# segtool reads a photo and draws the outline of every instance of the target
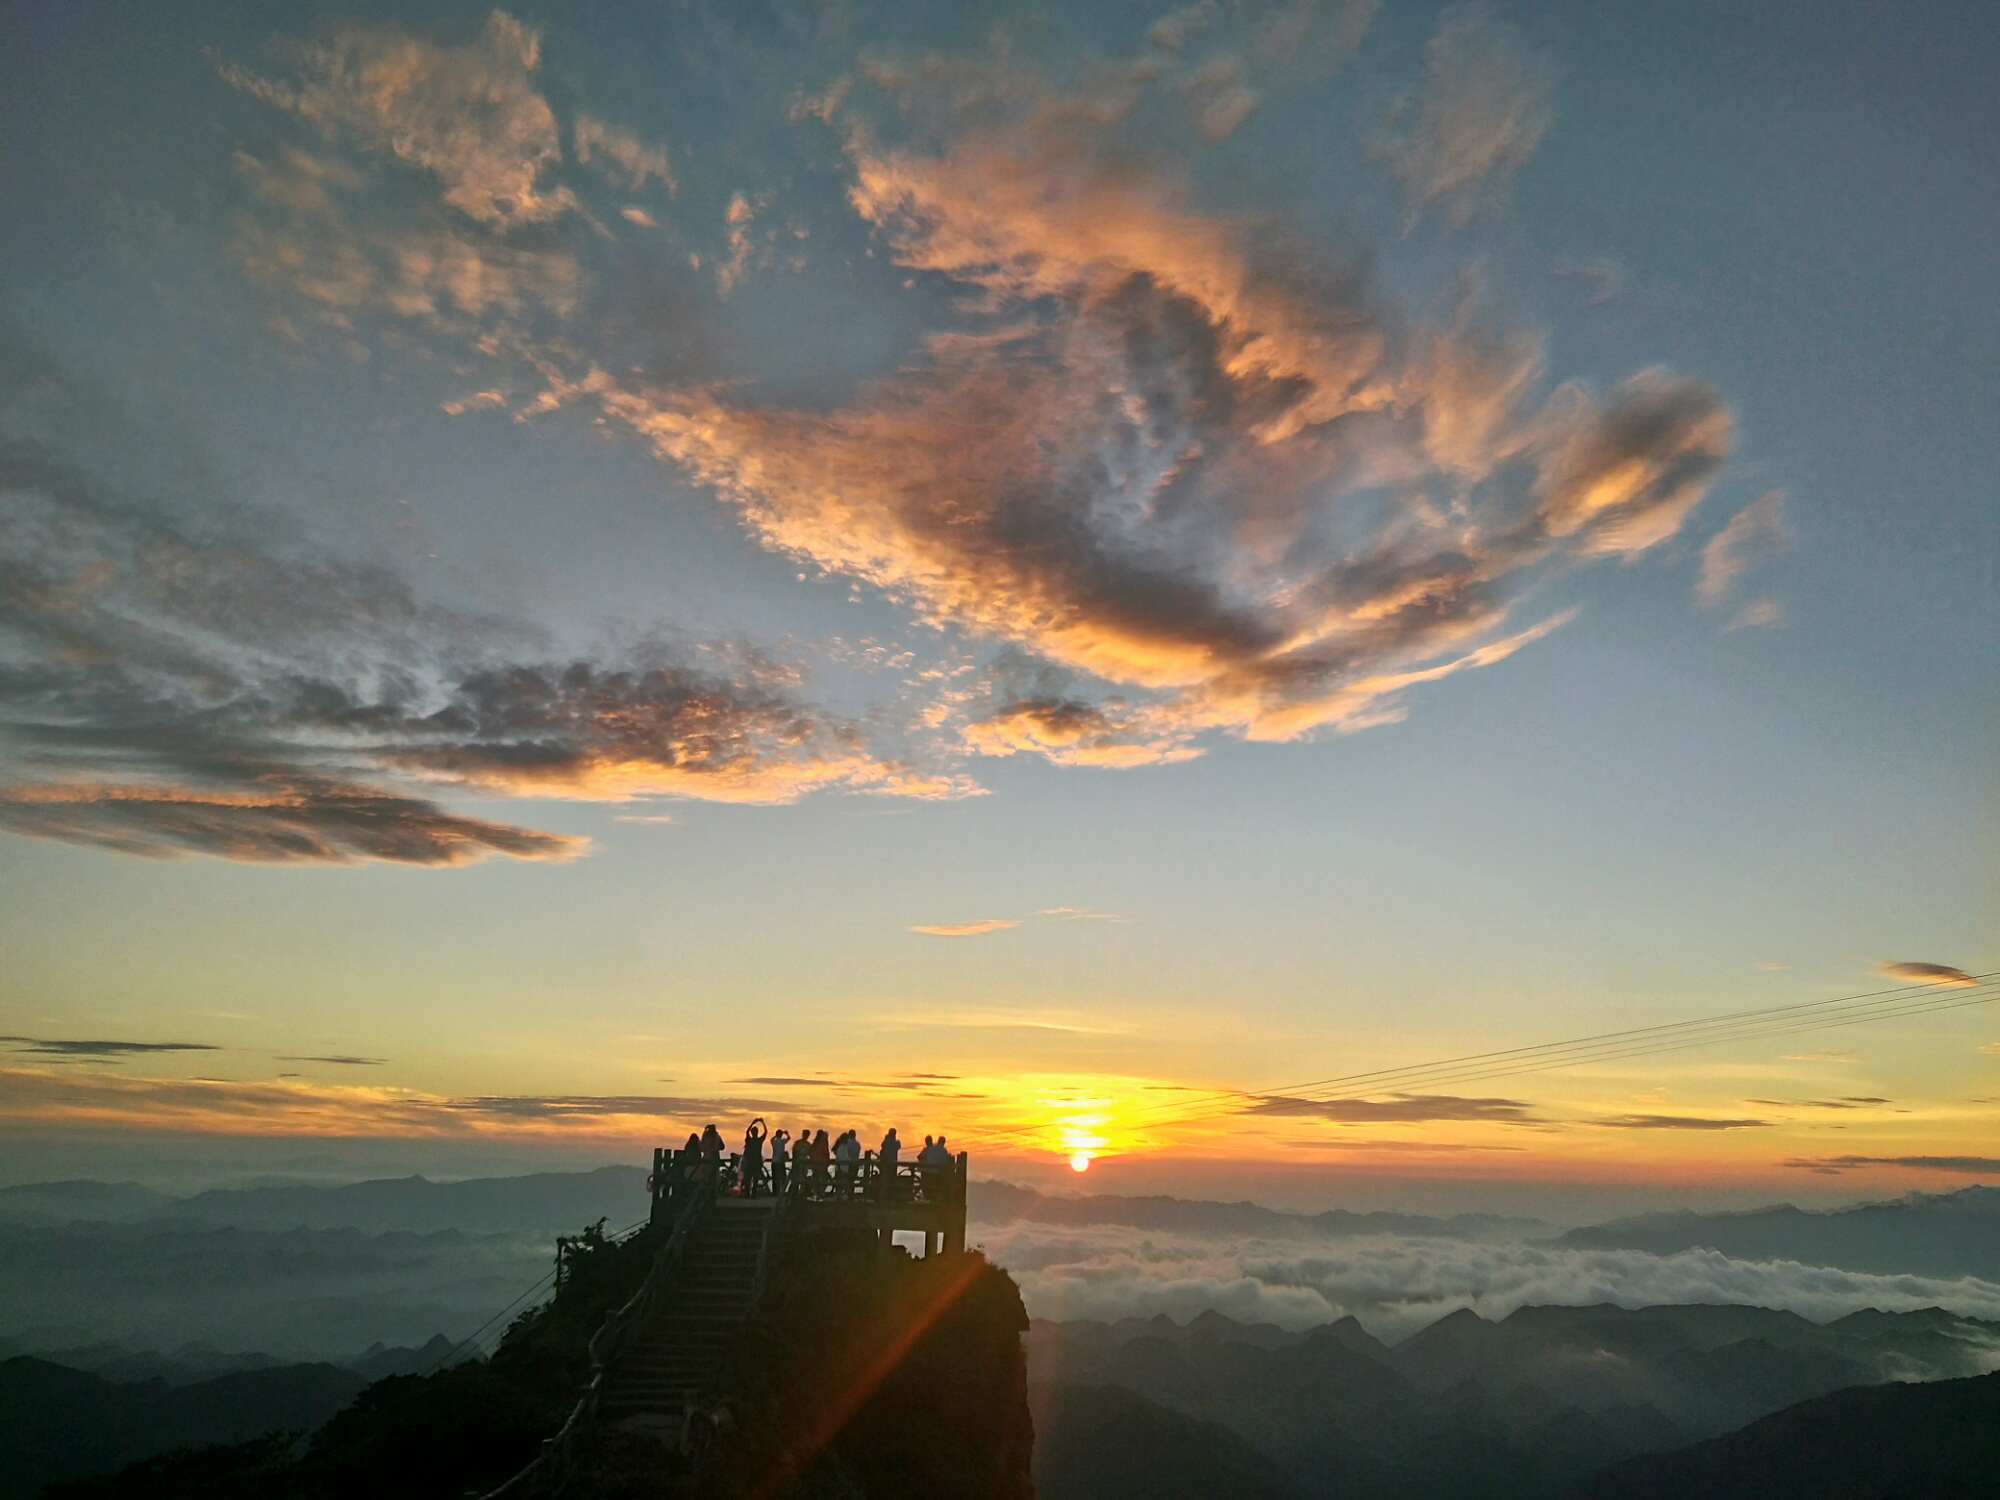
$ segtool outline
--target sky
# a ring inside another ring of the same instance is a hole
[[[1565,1207],[1844,1199],[2000,1180],[1995,853],[2000,359],[2000,32],[1977,4],[1325,4],[859,5],[12,7],[0,26],[0,1176],[429,1171],[638,1158],[710,1119],[948,1132],[983,1174],[1056,1186],[1357,1206]],[[1716,1015],[1887,993],[1901,1015],[1544,1068],[1352,1076]]]

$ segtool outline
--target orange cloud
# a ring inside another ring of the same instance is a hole
[[[677,186],[665,145],[648,145],[629,129],[610,124],[590,114],[578,115],[572,136],[578,162],[592,167],[616,185],[635,191],[643,189],[648,181],[656,180],[671,193]],[[644,211],[626,210],[628,218],[634,212]]]
[[[1167,86],[1193,102],[1202,132],[1226,136],[1257,103],[1252,64],[1315,51],[1305,10],[1260,29],[1255,46],[1182,56],[1216,17],[1190,14],[1154,29],[1142,54],[1066,97],[1017,69],[946,60],[862,69],[924,128],[885,144],[844,86],[805,113],[846,131],[851,205],[904,271],[956,293],[955,321],[925,338],[905,366],[831,411],[752,405],[739,389],[643,383],[565,337],[536,339],[516,325],[527,310],[566,319],[581,281],[506,239],[516,224],[560,219],[576,200],[543,179],[561,159],[551,114],[534,91],[534,35],[497,13],[480,43],[454,51],[383,31],[351,31],[302,57],[297,87],[238,80],[286,108],[430,173],[458,223],[428,223],[411,247],[346,230],[334,168],[262,169],[278,228],[246,236],[246,263],[338,317],[369,299],[409,317],[479,324],[479,347],[527,360],[545,382],[520,419],[588,401],[735,507],[762,545],[888,592],[921,614],[1067,676],[1025,686],[1004,662],[984,685],[954,685],[926,726],[978,755],[1037,754],[1061,764],[1130,767],[1188,759],[1212,731],[1274,741],[1398,719],[1406,689],[1503,660],[1560,621],[1522,628],[1511,619],[1519,600],[1551,566],[1644,553],[1679,533],[1729,454],[1732,418],[1706,383],[1654,370],[1598,399],[1570,384],[1543,398],[1543,355],[1534,338],[1487,331],[1471,307],[1434,329],[1380,303],[1359,263],[1300,241],[1274,221],[1204,208],[1174,155],[1143,152],[1120,133],[1144,89]],[[1548,73],[1483,6],[1448,12],[1431,47],[1424,109],[1394,159],[1415,199],[1460,208],[1519,166],[1547,123]],[[665,178],[665,157],[584,115],[575,149],[639,182]],[[733,196],[716,287],[727,297],[750,269],[763,200]],[[671,789],[681,761],[612,760],[575,784]],[[852,785],[876,773],[832,756],[783,774]],[[1368,7],[1345,6],[1330,29],[1334,53],[1358,41]],[[970,789],[933,773],[931,795]],[[471,79],[490,97],[468,110]]]
[[[1483,336],[1469,317],[1417,341],[1399,336],[1352,269],[1321,264],[1264,225],[1195,209],[1172,179],[1115,151],[1091,112],[1044,103],[1014,125],[963,133],[934,154],[880,148],[856,128],[854,206],[888,238],[902,266],[947,279],[979,299],[975,325],[931,337],[911,365],[830,414],[744,407],[703,389],[628,389],[599,370],[571,383],[735,505],[765,544],[885,589],[923,613],[1087,678],[1070,692],[990,692],[965,715],[963,740],[979,754],[1038,753],[1058,763],[1127,766],[1185,759],[1205,729],[1275,740],[1398,717],[1383,701],[1415,684],[1500,660],[1550,627],[1499,637],[1515,593],[1551,560],[1636,555],[1676,534],[1728,455],[1731,417],[1707,385],[1655,371],[1635,376],[1601,405],[1571,386],[1538,411],[1531,397],[1541,357],[1529,340]],[[1105,696],[1105,684],[1154,696]]]
[[[393,27],[344,26],[322,43],[293,48],[301,77],[296,84],[268,82],[231,65],[222,67],[227,80],[326,129],[341,128],[374,149],[434,176],[446,205],[487,227],[502,231],[558,218],[578,207],[574,194],[564,187],[543,188],[542,177],[562,160],[555,115],[532,81],[541,53],[539,34],[497,9],[477,39],[462,46],[441,45]],[[622,164],[611,150],[611,129],[591,121],[589,137],[579,137],[579,153],[587,159],[588,141]]]
[[[1928,962],[1905,961],[1901,962],[1884,962],[1877,970],[1882,976],[1912,985],[1933,985],[1945,987],[1977,987],[1979,980],[1962,970],[1952,966]]]
[[[299,1080],[244,1081],[134,1077],[126,1075],[0,1068],[0,1123],[74,1129],[107,1128],[231,1136],[332,1136],[354,1138],[461,1138],[494,1137],[649,1139],[710,1119],[792,1109],[788,1102],[766,1098],[650,1096],[447,1096],[377,1085],[328,1085]]]
[[[943,937],[974,937],[1019,927],[1021,923],[1017,920],[1003,919],[986,919],[963,924],[951,925],[924,925],[912,926],[907,930],[919,934]]]

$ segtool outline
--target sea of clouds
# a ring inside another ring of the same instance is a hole
[[[1526,1241],[1482,1241],[1399,1235],[1370,1235],[1330,1239],[1207,1237],[1108,1225],[1073,1227],[1013,1221],[972,1225],[969,1238],[1017,1279],[1032,1317],[1061,1320],[1149,1317],[1163,1312],[1181,1322],[1209,1308],[1241,1321],[1273,1323],[1296,1331],[1352,1314],[1374,1335],[1392,1343],[1463,1307],[1495,1320],[1525,1305],[1745,1304],[1789,1310],[1821,1323],[1864,1308],[1901,1311],[1937,1306],[1965,1316],[2000,1321],[2000,1284],[1979,1279],[1871,1274],[1783,1261],[1743,1261],[1703,1248],[1662,1255],[1632,1250],[1587,1249]]]

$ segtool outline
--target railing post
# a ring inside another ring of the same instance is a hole
[[[960,1152],[956,1156],[951,1176],[949,1203],[946,1207],[946,1228],[944,1232],[944,1249],[947,1254],[965,1248],[967,1209],[967,1187],[969,1168],[968,1153]]]

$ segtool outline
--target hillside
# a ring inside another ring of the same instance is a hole
[[[1575,1490],[1573,1500],[1868,1500],[1991,1500],[2000,1494],[2000,1372],[1981,1377],[1918,1385],[1900,1384],[1845,1390],[1794,1406],[1727,1435],[1676,1452],[1614,1465]]]
[[[156,1379],[120,1383],[38,1359],[20,1357],[0,1362],[0,1500],[31,1500],[46,1482],[108,1471],[173,1447],[241,1443],[273,1431],[304,1432],[320,1427],[359,1393],[367,1382],[361,1374],[322,1364],[237,1372],[178,1386]]]
[[[1030,1390],[1036,1425],[1035,1472],[1037,1500],[1267,1500],[1297,1500],[1298,1492],[1278,1467],[1239,1436],[1219,1424],[1193,1419],[1122,1388],[1064,1385]]]

